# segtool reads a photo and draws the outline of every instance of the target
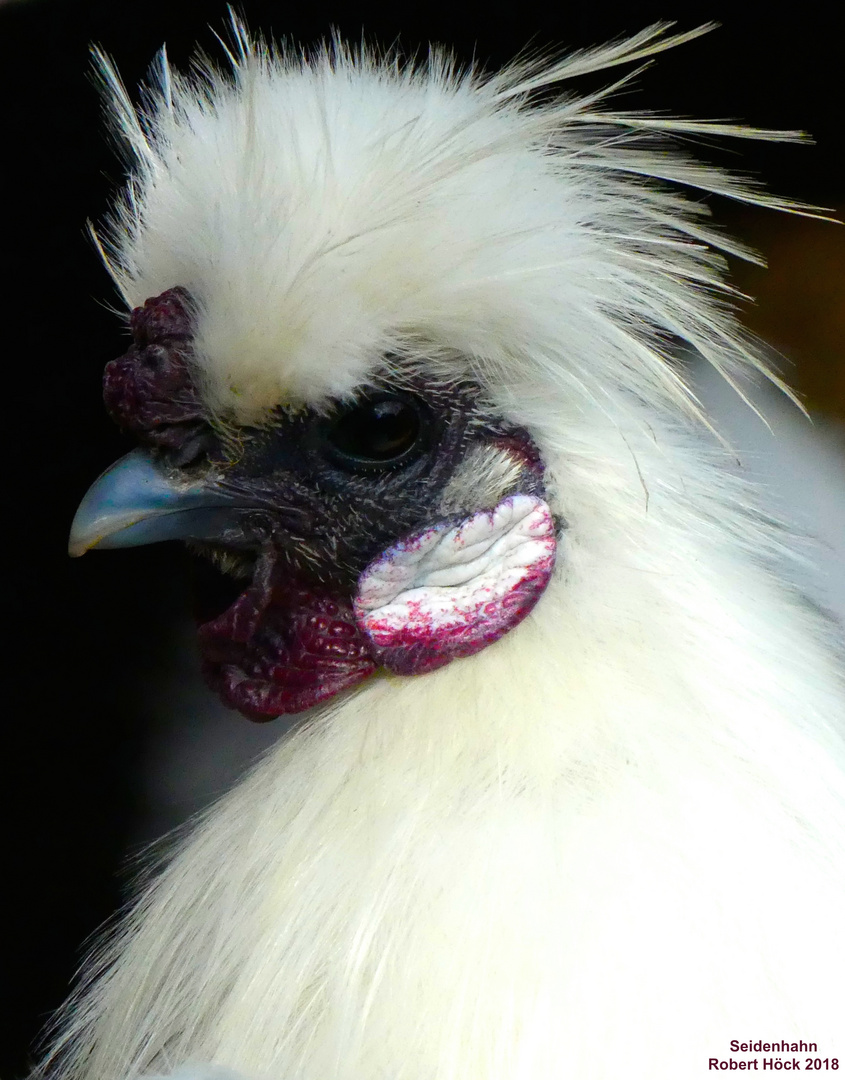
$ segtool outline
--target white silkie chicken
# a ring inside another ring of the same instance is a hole
[[[659,28],[545,67],[521,63],[493,77],[462,73],[437,53],[420,69],[336,47],[310,60],[275,54],[237,28],[230,71],[176,75],[165,62],[139,116],[107,64],[113,112],[133,160],[133,174],[103,247],[132,317],[134,344],[105,374],[108,409],[142,444],[91,488],[74,523],[71,552],[183,537],[230,574],[239,597],[199,628],[206,676],[228,704],[261,719],[320,705],[195,827],[92,967],[43,1071],[54,1080],[124,1080],[151,1075],[286,1080],[681,1080],[758,1058],[792,1062],[792,1045],[845,1068],[845,691],[834,629],[797,592],[786,533],[755,510],[755,498],[708,430],[674,355],[691,347],[731,381],[762,362],[733,320],[718,251],[738,249],[708,226],[705,210],[671,184],[784,206],[667,145],[666,134],[755,134],[726,126],[611,113],[602,94],[580,99],[547,93],[565,78],[641,59],[688,38]],[[765,1053],[731,1052],[730,1040],[769,1042]]]

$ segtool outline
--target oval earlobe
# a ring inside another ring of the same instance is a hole
[[[361,575],[354,606],[358,625],[372,643],[375,660],[395,674],[411,675],[433,670],[455,659],[472,655],[501,638],[528,615],[542,595],[553,573],[557,551],[554,519],[547,502],[537,497],[514,493],[490,511],[480,511],[457,523],[442,522],[405,538],[380,555]]]

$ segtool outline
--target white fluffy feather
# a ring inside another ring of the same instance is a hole
[[[732,320],[713,247],[734,248],[710,229],[703,210],[663,181],[775,202],[669,149],[653,130],[673,123],[606,113],[603,98],[529,102],[530,94],[579,73],[646,56],[672,43],[657,27],[628,42],[576,55],[546,70],[522,66],[489,78],[459,72],[437,55],[421,70],[336,49],[308,60],[273,55],[239,31],[231,73],[178,77],[166,64],[140,118],[111,74],[113,110],[134,156],[134,177],[105,247],[128,304],[182,284],[196,300],[205,398],[224,425],[260,420],[273,405],[343,395],[380,372],[388,354],[481,380],[504,413],[530,429],[547,462],[555,510],[568,524],[555,578],[529,619],[491,648],[422,677],[379,677],[307,719],[202,820],[139,902],[97,966],[103,972],[75,1002],[45,1071],[57,1080],[123,1080],[143,1074],[207,1077],[212,1064],[253,1080],[669,1080],[706,1074],[708,1057],[727,1057],[730,1038],[811,1040],[845,1067],[845,809],[844,688],[831,628],[797,594],[784,532],[755,512],[753,495],[696,422],[697,405],[668,352],[680,338],[732,379],[760,361]]]

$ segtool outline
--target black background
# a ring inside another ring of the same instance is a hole
[[[210,25],[222,31],[226,15],[223,3],[183,4],[176,0],[9,0],[0,6],[3,167],[3,419],[7,603],[4,698],[9,837],[4,893],[14,908],[6,919],[14,955],[7,984],[11,989],[0,1069],[7,1079],[23,1073],[38,1029],[65,994],[84,940],[120,904],[127,844],[139,808],[132,771],[151,733],[145,720],[147,693],[164,665],[174,622],[187,603],[182,556],[168,547],[100,554],[72,562],[65,555],[67,531],[76,504],[92,478],[128,447],[104,416],[99,395],[102,367],[125,346],[120,322],[108,309],[117,299],[84,231],[85,219],[100,217],[122,171],[103,136],[99,102],[89,76],[88,44],[96,42],[114,57],[129,87],[135,86],[165,39],[173,64],[183,65],[197,43],[220,56]],[[308,44],[335,27],[351,39],[366,36],[413,51],[430,40],[452,45],[460,58],[496,67],[526,45],[580,47],[638,30],[657,19],[675,19],[684,30],[715,18],[723,28],[660,59],[625,104],[703,117],[737,117],[760,126],[808,129],[818,139],[815,149],[741,145],[719,160],[762,174],[778,192],[828,204],[842,203],[840,56],[841,27],[831,22],[834,3],[805,3],[783,18],[771,3],[604,2],[510,4],[506,9],[433,0],[424,6],[354,3],[304,6],[256,1],[242,6],[250,26]]]

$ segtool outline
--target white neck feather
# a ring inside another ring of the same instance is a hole
[[[685,449],[666,431],[622,439],[587,423],[593,442],[550,463],[565,518],[568,501],[580,511],[564,537],[557,576],[528,621],[478,656],[416,678],[379,677],[293,733],[203,821],[140,906],[117,963],[82,1008],[78,1024],[86,1051],[68,1069],[68,1076],[115,1080],[201,1061],[276,1080],[545,1080],[552,1077],[639,1078],[703,1076],[709,1056],[725,1057],[729,1037],[810,1038],[833,1053],[841,1019],[831,987],[845,969],[841,897],[845,820],[842,748],[830,730],[844,702],[818,621],[742,549],[775,544],[737,503],[743,494],[696,449]]]

